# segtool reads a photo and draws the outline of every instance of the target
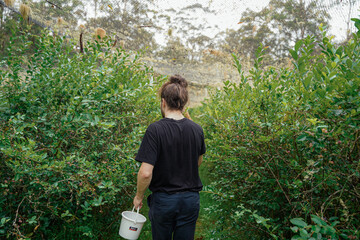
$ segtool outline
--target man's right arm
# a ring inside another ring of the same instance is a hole
[[[203,155],[200,155],[198,159],[198,166],[200,166],[203,160]]]
[[[142,200],[143,200],[146,189],[149,187],[152,177],[153,170],[154,166],[145,162],[143,162],[139,170],[137,178],[137,192],[133,202],[135,208],[141,208],[142,206]]]

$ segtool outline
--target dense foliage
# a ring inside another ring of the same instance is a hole
[[[259,47],[254,66],[248,73],[244,73],[238,57],[234,55],[234,63],[240,74],[240,84],[227,82],[223,90],[216,92],[211,99],[193,113],[204,128],[207,146],[206,160],[210,173],[207,178],[213,182],[204,188],[202,196],[212,196],[216,204],[208,205],[199,225],[207,232],[200,235],[210,239],[360,239],[358,227],[360,223],[360,124],[360,33],[355,34],[345,46],[335,46],[324,31],[320,40],[310,36],[297,42],[291,52],[294,69],[265,67],[261,63],[268,48]],[[113,47],[107,38],[87,43],[83,54],[79,54],[75,44],[71,40],[44,32],[40,34],[23,26],[18,29],[12,24],[13,33],[1,42],[6,46],[0,61],[0,238],[21,239],[111,239],[116,238],[121,211],[130,207],[135,185],[136,164],[133,159],[146,126],[157,119],[159,111],[155,90],[161,81],[149,68],[138,61],[140,53],[129,53]],[[322,49],[321,53],[314,53],[315,46]],[[359,29],[360,20],[354,19]]]
[[[10,50],[7,46],[9,42],[12,35],[12,32],[17,31],[18,28],[31,32],[34,36],[39,35],[41,32],[42,28],[36,25],[32,25],[31,27],[24,21],[19,21],[22,19],[15,13],[11,12],[5,15],[4,12],[4,8],[1,4],[0,7],[0,33],[1,31],[0,38],[0,58],[1,58],[10,54],[12,54],[8,51]],[[12,41],[12,49],[17,49],[21,45],[24,43],[13,38]],[[27,53],[31,52],[33,50],[33,46],[28,46]],[[32,41],[35,39],[30,39],[28,40]]]
[[[134,158],[142,136],[148,124],[160,115],[153,85],[160,81],[149,68],[138,61],[139,53],[128,53],[120,49],[113,49],[110,42],[105,39],[87,43],[83,54],[79,54],[74,43],[65,38],[51,36],[45,32],[38,36],[17,29],[10,38],[7,47],[8,55],[2,57],[0,74],[0,238],[69,239],[79,239],[94,238],[110,239],[116,236],[122,211],[131,207],[134,192],[136,165]],[[30,46],[33,51],[27,52]]]
[[[193,112],[199,119],[206,135],[207,151],[206,160],[211,162],[211,177],[214,181],[205,191],[212,193],[218,205],[207,208],[210,216],[217,215],[216,221],[211,223],[212,229],[209,233],[212,239],[238,239],[238,235],[246,239],[359,239],[360,213],[360,49],[360,31],[344,46],[335,46],[320,26],[323,33],[321,40],[317,41],[311,36],[297,42],[292,51],[294,69],[276,69],[272,67],[264,68],[261,62],[267,49],[260,47],[257,51],[254,66],[247,74],[243,72],[238,58],[234,54],[234,62],[240,74],[240,83],[236,84],[227,83],[223,90],[215,92],[212,98],[199,110]],[[316,46],[321,48],[321,54],[313,54]],[[359,29],[360,20],[354,19]]]

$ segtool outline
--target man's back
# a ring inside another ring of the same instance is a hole
[[[149,126],[142,141],[141,146],[135,159],[141,163],[137,178],[137,192],[133,202],[135,207],[142,208],[142,203],[146,189],[148,188],[153,192],[148,196],[147,201],[149,208],[149,218],[151,222],[153,239],[156,240],[190,240],[194,239],[196,221],[198,217],[200,206],[200,198],[199,191],[203,188],[199,176],[198,167],[202,161],[202,156],[205,152],[204,134],[202,128],[197,124],[183,117],[183,110],[188,100],[187,81],[179,75],[175,75],[170,77],[169,81],[163,84],[160,90],[161,101],[160,108],[163,118]]]
[[[198,172],[198,160],[199,156],[205,153],[204,137],[202,128],[197,124],[190,120],[185,118],[178,120],[168,118],[164,118],[149,126],[144,137],[143,143],[139,150],[136,160],[154,165],[153,176],[149,189],[153,192],[165,192],[170,193],[188,191],[201,191],[202,187]]]

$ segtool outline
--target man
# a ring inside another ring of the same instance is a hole
[[[202,156],[205,152],[205,147],[203,130],[199,125],[184,117],[182,113],[185,105],[188,100],[187,83],[185,79],[178,75],[174,75],[160,88],[161,104],[161,111],[163,119],[152,124],[147,129],[136,157],[137,161],[141,162],[141,166],[138,173],[137,182],[137,192],[133,202],[135,208],[141,208],[145,192],[148,186],[152,193],[148,198],[149,212],[149,218],[151,222],[152,230],[152,235],[154,240],[189,240],[194,239],[195,227],[199,212],[200,205],[199,192],[202,188],[202,184],[199,176],[198,168],[202,161]]]

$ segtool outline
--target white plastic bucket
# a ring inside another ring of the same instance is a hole
[[[126,239],[133,240],[137,240],[140,234],[141,230],[143,226],[146,221],[146,218],[141,214],[139,214],[139,207],[135,213],[133,207],[132,211],[126,211],[122,212],[122,218],[119,233],[120,236]]]

